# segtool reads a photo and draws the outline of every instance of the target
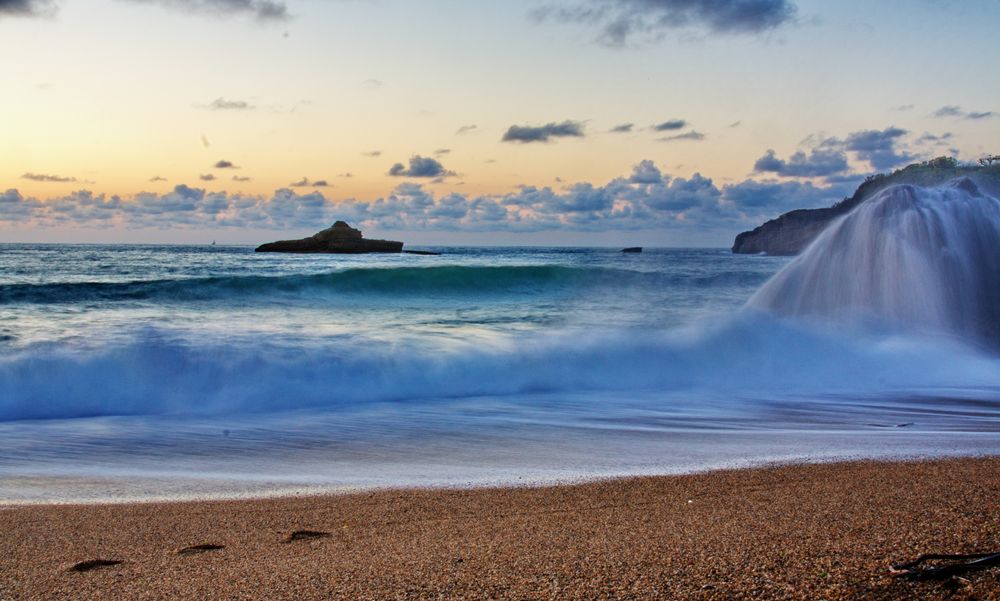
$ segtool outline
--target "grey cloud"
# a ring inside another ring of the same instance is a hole
[[[468,125],[464,125],[458,128],[456,132],[457,135],[461,135],[465,134],[470,133],[478,129],[477,125],[473,124]]]
[[[52,183],[71,183],[79,181],[73,177],[67,177],[56,175],[30,173],[25,173],[20,177],[23,179],[39,182]]]
[[[252,178],[247,176],[243,176],[235,175],[232,178],[233,181],[238,182],[248,182],[252,180]]]
[[[8,16],[34,17],[49,14],[54,10],[54,3],[50,0],[0,0],[0,18]]]
[[[372,150],[374,151],[363,152],[362,155],[371,158],[375,158],[379,157],[383,154],[381,150]]]
[[[776,29],[795,20],[796,6],[788,0],[582,0],[571,4],[551,5],[535,11],[534,16],[540,20],[552,19],[563,22],[581,23],[599,28],[598,40],[604,44],[617,47],[623,46],[637,36],[655,39],[662,36],[669,30],[684,29],[703,30],[719,34],[757,34]]]
[[[501,141],[508,142],[528,143],[537,142],[548,142],[551,138],[566,137],[584,137],[583,124],[575,121],[567,120],[560,123],[550,123],[540,126],[510,126],[503,136]]]
[[[429,178],[445,177],[455,175],[454,172],[446,170],[442,164],[435,159],[418,155],[415,155],[409,159],[409,166],[408,168],[401,163],[394,164],[389,170],[388,175],[396,177],[406,177]]]
[[[220,96],[204,107],[211,110],[224,111],[241,111],[254,110],[256,107],[243,100],[228,100]]]
[[[167,179],[160,176],[154,176],[147,181],[152,182],[164,182],[168,181]]]
[[[436,149],[433,154],[437,156],[441,156],[446,155],[451,153],[451,149],[446,148],[442,148],[440,149]]]
[[[687,126],[687,122],[682,119],[672,119],[652,126],[652,130],[659,132],[680,130]]]
[[[957,105],[946,105],[933,112],[933,117],[944,118],[962,118],[972,120],[980,120],[994,117],[996,113],[989,111],[981,112],[971,111],[967,112]]]
[[[947,105],[941,107],[933,113],[934,116],[939,118],[948,117],[960,117],[964,115],[964,113],[959,106],[953,105]]]
[[[809,182],[791,181],[783,182],[746,180],[739,183],[724,186],[722,190],[722,201],[744,215],[765,217],[796,208],[813,208],[829,206],[852,193],[856,185],[850,184],[820,187]]]
[[[230,161],[226,160],[219,160],[212,166],[216,169],[241,169],[237,166]]]
[[[948,143],[955,135],[951,132],[947,132],[937,135],[927,132],[922,135],[916,140],[916,144],[921,145],[929,144],[936,145],[943,145]]]
[[[625,123],[616,126],[609,130],[612,133],[629,133],[633,131],[634,125],[633,123]]]
[[[633,172],[628,181],[635,184],[655,184],[664,182],[662,172],[655,166],[654,161],[648,160],[644,160],[633,167]]]
[[[165,194],[146,192],[127,200],[83,191],[43,202],[22,196],[16,189],[0,194],[0,223],[30,222],[35,226],[103,227],[112,222],[132,228],[178,228],[219,227],[274,229],[315,228],[316,224],[343,218],[364,228],[442,231],[529,231],[552,230],[596,231],[662,228],[730,228],[733,233],[791,208],[828,205],[846,195],[846,186],[818,186],[808,182],[746,181],[719,187],[709,178],[697,173],[689,178],[674,178],[660,172],[651,161],[642,161],[634,167],[630,176],[615,178],[603,185],[580,181],[557,191],[547,187],[521,186],[509,194],[472,196],[453,193],[438,197],[416,182],[402,182],[387,196],[370,201],[333,200],[316,191],[300,194],[286,187],[268,196],[249,196],[178,185]]]
[[[304,177],[300,180],[289,184],[289,187],[295,188],[300,187],[326,187],[329,185],[327,180],[321,180],[311,181],[306,177]]]
[[[900,128],[894,127],[889,127],[883,130],[866,130],[850,133],[846,139],[844,146],[846,150],[856,152],[859,159],[867,161],[876,169],[885,170],[911,162],[918,157],[898,148],[897,144],[908,132]]]
[[[281,21],[290,18],[286,5],[283,1],[275,0],[127,0],[135,3],[146,4],[153,4],[180,11],[199,14],[206,14],[218,16],[251,15],[262,21]]]
[[[202,174],[198,176],[201,181],[213,181],[216,179],[215,175],[211,174]]]
[[[815,148],[807,155],[804,151],[799,151],[790,156],[787,161],[777,157],[774,150],[769,150],[755,162],[754,170],[758,172],[770,172],[785,177],[825,177],[846,172],[850,170],[845,152],[839,149]]]
[[[701,141],[707,138],[703,133],[695,131],[691,131],[681,134],[657,138],[657,141],[667,142],[678,141]]]

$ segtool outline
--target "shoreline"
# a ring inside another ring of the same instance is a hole
[[[282,484],[266,481],[258,488],[249,488],[251,483],[238,480],[230,481],[231,489],[218,492],[159,494],[97,498],[38,499],[18,500],[0,498],[0,510],[27,507],[81,507],[194,503],[239,502],[335,497],[376,493],[474,491],[534,489],[571,487],[648,478],[670,478],[708,475],[719,473],[858,463],[893,464],[915,464],[939,461],[1000,458],[999,449],[992,453],[980,450],[968,452],[944,454],[908,454],[869,456],[864,454],[805,457],[722,463],[670,471],[655,468],[647,472],[640,471],[605,474],[598,473],[557,477],[534,476],[526,478],[512,476],[447,483],[363,485],[347,484]],[[152,483],[175,482],[186,479],[163,475],[131,477],[125,476],[107,476],[21,475],[0,478],[0,482],[18,480],[33,481],[36,487],[74,480],[92,487],[113,487],[125,481],[137,480]],[[244,490],[235,490],[242,484]]]
[[[249,499],[97,504],[6,505],[0,509],[0,529],[6,534],[0,555],[0,598],[417,598],[446,597],[571,598],[847,598],[1000,598],[1000,568],[970,574],[970,585],[957,591],[933,582],[913,582],[889,576],[887,565],[926,553],[987,552],[1000,548],[995,516],[1000,514],[1000,456],[946,459],[785,464],[678,475],[626,477],[557,485],[474,488],[411,488]],[[74,573],[69,567],[92,559],[124,562]],[[196,545],[217,545],[221,548],[178,551]]]

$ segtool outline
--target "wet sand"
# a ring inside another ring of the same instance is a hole
[[[335,496],[116,505],[50,505],[0,508],[0,599],[327,599],[466,598],[555,599],[741,598],[1000,599],[1000,568],[969,574],[969,583],[913,582],[889,576],[888,565],[927,552],[954,553],[1000,551],[1000,457],[903,463],[867,462],[791,466],[679,476],[637,478],[542,488],[382,491]],[[79,564],[94,560],[121,561],[115,565]]]

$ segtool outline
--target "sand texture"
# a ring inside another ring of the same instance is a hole
[[[253,500],[114,505],[0,507],[0,599],[742,599],[1000,599],[1000,567],[968,575],[968,583],[913,582],[889,576],[888,565],[927,552],[955,553],[1000,550],[1000,457],[908,463],[855,463],[795,466],[668,477],[640,478],[541,488],[383,491],[350,495]]]

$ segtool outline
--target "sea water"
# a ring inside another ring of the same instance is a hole
[[[988,343],[945,328],[908,328],[897,323],[870,328],[802,318],[803,300],[791,311],[779,301],[794,293],[785,274],[817,259],[735,255],[724,249],[647,249],[639,255],[601,248],[428,248],[440,256],[255,254],[250,246],[0,245],[0,502],[121,500],[279,494],[394,486],[454,486],[569,481],[592,477],[673,473],[785,461],[993,454],[1000,452],[1000,355]]]

